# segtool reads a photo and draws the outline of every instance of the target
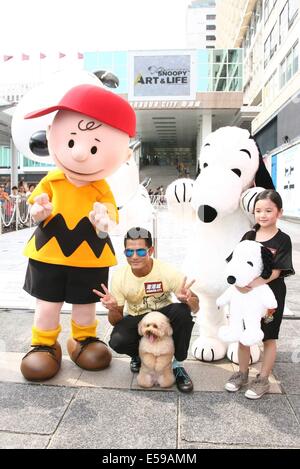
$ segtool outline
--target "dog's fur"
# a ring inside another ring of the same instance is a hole
[[[141,367],[137,379],[138,385],[145,388],[149,388],[157,384],[162,388],[170,387],[174,384],[175,380],[172,368],[172,360],[174,353],[174,345],[172,337],[173,331],[167,317],[161,313],[154,311],[146,315],[140,322],[138,328],[139,335],[142,336],[139,347],[139,355],[141,359]]]

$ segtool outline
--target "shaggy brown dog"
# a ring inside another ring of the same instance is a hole
[[[139,335],[142,336],[139,347],[139,354],[142,363],[140,371],[137,377],[138,384],[142,387],[149,388],[156,384],[160,385],[160,387],[170,387],[174,384],[175,380],[172,369],[172,360],[174,353],[174,345],[172,337],[173,332],[167,317],[161,313],[154,311],[146,315],[139,324],[138,329]]]

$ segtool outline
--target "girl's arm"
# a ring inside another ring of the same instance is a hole
[[[267,279],[263,279],[262,277],[259,277],[253,280],[247,287],[254,288],[262,285],[267,284],[276,279],[280,276],[281,270],[277,269],[273,269],[272,272],[271,276]]]

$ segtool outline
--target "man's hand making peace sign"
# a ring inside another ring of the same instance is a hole
[[[104,293],[101,292],[95,289],[92,289],[94,293],[101,298],[101,303],[109,310],[108,315],[108,319],[110,323],[110,324],[114,325],[118,323],[123,317],[123,306],[118,306],[117,302],[113,295],[112,295],[104,284],[101,284],[101,288],[103,289]]]
[[[199,300],[197,296],[190,290],[190,288],[195,282],[195,280],[190,281],[192,282],[187,283],[187,277],[185,276],[181,285],[180,289],[176,292],[176,296],[179,301],[183,303],[187,303],[190,307],[192,312],[196,313],[199,309]]]

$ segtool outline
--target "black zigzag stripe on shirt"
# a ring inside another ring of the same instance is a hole
[[[88,218],[84,217],[71,231],[67,226],[62,214],[56,214],[44,227],[42,221],[34,233],[36,250],[39,251],[51,238],[55,237],[65,257],[71,256],[76,249],[81,245],[83,241],[87,242],[97,258],[101,256],[103,249],[107,243],[114,255],[115,253],[111,241],[108,235],[103,239],[98,237],[94,228]]]

